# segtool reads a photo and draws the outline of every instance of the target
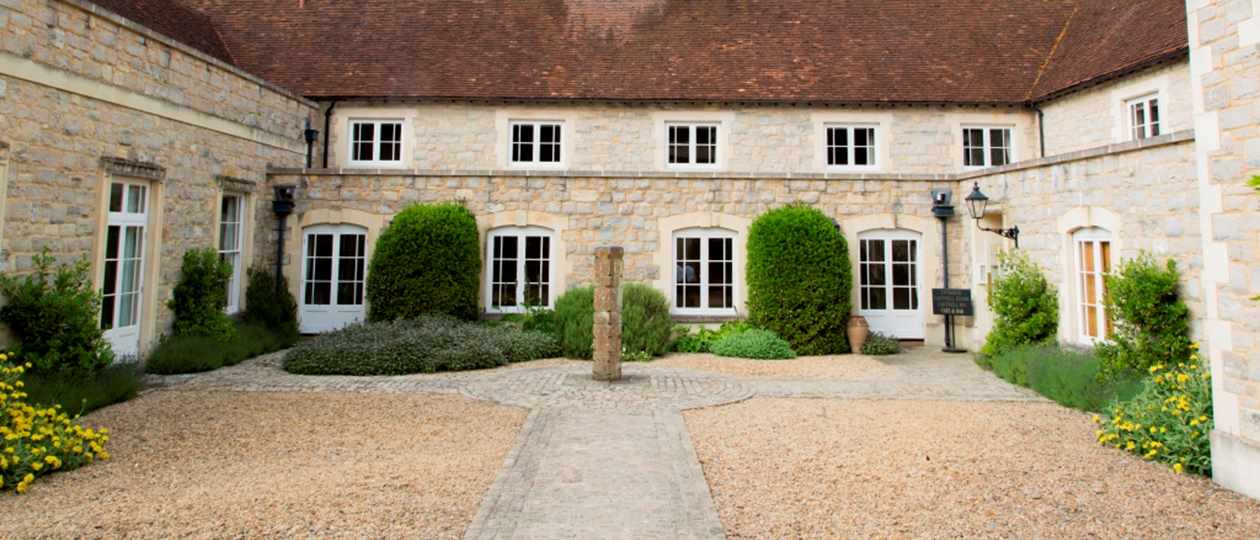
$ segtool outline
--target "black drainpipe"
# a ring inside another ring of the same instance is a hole
[[[326,169],[329,165],[329,153],[330,123],[333,111],[338,101],[334,99],[330,102],[329,107],[325,110],[324,119],[324,133],[323,148],[322,167]]]
[[[1032,105],[1033,110],[1037,113],[1038,117],[1039,138],[1040,148],[1040,157],[1044,158],[1046,154],[1045,149],[1044,111],[1037,105]]]
[[[294,200],[295,186],[289,185],[279,185],[274,187],[273,211],[278,218],[278,234],[275,267],[275,291],[280,291],[283,286],[283,276],[284,234],[286,227],[287,218],[293,211],[295,204]]]

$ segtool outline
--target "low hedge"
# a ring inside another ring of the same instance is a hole
[[[73,416],[86,414],[100,408],[134,398],[142,386],[141,373],[138,363],[117,363],[92,372],[66,371],[45,374],[27,373],[22,377],[26,386],[22,389],[28,394],[27,401],[38,406],[52,407],[60,406],[61,410]]]
[[[991,370],[999,377],[1012,383],[1030,388],[1042,395],[1065,406],[1092,412],[1102,411],[1112,403],[1126,401],[1133,398],[1142,389],[1141,379],[1130,377],[1103,381],[1099,378],[1100,362],[1090,351],[1067,348],[1051,344],[1020,346],[998,355],[978,358],[979,365]]]
[[[490,368],[516,362],[556,356],[561,350],[555,337],[540,332],[519,330],[509,325],[491,325],[462,321],[451,316],[425,315],[415,319],[358,324],[302,342],[287,353],[283,362],[284,369],[293,373],[311,375],[396,375]]]
[[[712,343],[710,347],[711,352],[719,356],[767,360],[796,358],[796,354],[788,342],[784,340],[772,331],[758,328],[752,328],[725,336]]]
[[[144,365],[144,372],[165,375],[203,372],[237,364],[247,359],[290,347],[296,342],[297,336],[285,331],[275,332],[260,324],[237,322],[233,336],[226,342],[216,337],[192,335],[179,336],[173,335],[164,337],[149,354]]]

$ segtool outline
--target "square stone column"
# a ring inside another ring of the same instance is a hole
[[[593,378],[602,381],[615,381],[621,378],[620,356],[622,348],[621,323],[621,285],[623,270],[623,247],[598,247],[595,252],[594,277],[593,369]]]

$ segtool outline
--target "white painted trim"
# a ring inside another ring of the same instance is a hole
[[[527,310],[524,301],[526,284],[525,277],[526,249],[524,241],[518,241],[518,255],[516,259],[517,282],[516,306],[502,307],[495,308],[491,305],[493,282],[493,240],[497,237],[514,237],[521,239],[527,236],[545,237],[549,239],[547,262],[548,266],[547,284],[548,290],[546,304],[538,307],[553,308],[558,294],[555,277],[557,273],[556,242],[556,232],[550,228],[534,225],[508,225],[490,229],[486,232],[483,244],[482,285],[483,310],[487,313],[523,313]]]
[[[719,111],[696,111],[668,110],[666,111],[653,111],[652,118],[655,158],[654,162],[657,170],[676,172],[710,172],[728,169],[731,128],[735,120],[735,110]],[[668,159],[668,127],[673,124],[690,124],[715,125],[717,129],[716,159],[714,164],[669,164]]]
[[[415,134],[417,110],[412,107],[338,107],[334,109],[334,119],[329,140],[330,164],[339,164],[348,169],[405,169],[416,166]],[[352,162],[350,123],[354,121],[403,121],[400,161],[395,162]]]
[[[656,289],[665,293],[670,302],[672,312],[676,312],[674,308],[674,240],[676,232],[691,229],[719,229],[733,234],[732,248],[734,255],[733,271],[734,277],[733,283],[734,309],[716,312],[721,315],[733,315],[746,314],[747,295],[745,269],[746,246],[748,231],[751,222],[749,218],[714,212],[693,212],[660,218],[657,223],[658,241],[653,260],[658,268],[657,279],[652,283]]]
[[[880,172],[893,169],[891,155],[894,142],[894,115],[890,113],[863,111],[848,111],[844,112],[815,112],[810,115],[810,121],[813,126],[814,140],[814,171],[827,173],[868,172]],[[830,166],[827,162],[826,129],[830,127],[874,127],[876,131],[875,135],[876,161],[875,166]]]
[[[926,343],[944,344],[943,318],[930,314],[931,304],[930,297],[921,292],[925,290],[930,294],[931,288],[938,287],[941,282],[940,272],[942,248],[938,220],[925,216],[887,213],[847,216],[841,219],[841,228],[849,248],[851,270],[855,285],[859,277],[859,239],[864,232],[879,230],[906,230],[920,234],[920,281],[921,293],[919,306],[924,323],[924,339]],[[860,287],[854,286],[851,291],[851,305],[855,314],[860,306]]]
[[[744,259],[736,248],[738,235],[734,230],[718,227],[691,227],[675,230],[671,233],[670,248],[670,258],[673,264],[669,269],[670,288],[666,295],[670,302],[670,312],[677,315],[708,316],[735,316],[739,313],[736,301],[738,289],[742,288],[741,278]],[[730,285],[732,308],[714,308],[706,305],[696,308],[678,307],[677,286],[678,288],[677,265],[679,255],[676,242],[680,238],[697,238],[701,240],[699,259],[701,265],[700,280],[698,284],[702,304],[707,304],[707,290],[710,286],[708,267],[711,260],[707,239],[731,239],[731,252],[730,261],[732,265]]]
[[[1150,78],[1140,78],[1115,85],[1109,92],[1109,100],[1111,104],[1111,141],[1116,142],[1125,142],[1133,140],[1130,127],[1131,123],[1129,105],[1131,101],[1146,97],[1154,97],[1158,99],[1160,111],[1160,123],[1161,133],[1169,133],[1169,112],[1184,107],[1184,104],[1172,103],[1171,76],[1166,72]]]
[[[404,168],[406,161],[406,154],[411,142],[408,132],[409,123],[406,118],[380,117],[348,117],[346,123],[347,127],[345,140],[346,158],[347,168]],[[354,147],[355,141],[352,127],[357,124],[372,124],[374,128],[374,139],[372,143],[372,152],[375,159],[365,160],[354,160]],[[379,159],[382,142],[381,133],[381,126],[385,124],[396,124],[400,125],[399,155],[397,160],[383,160]]]
[[[572,162],[578,139],[577,114],[574,109],[548,108],[501,108],[495,110],[494,121],[494,136],[495,162],[500,169],[509,170],[566,170]],[[549,122],[561,124],[561,162],[557,164],[553,163],[515,163],[511,161],[510,143],[511,139],[511,126],[513,122]]]
[[[506,152],[507,166],[513,169],[542,170],[563,170],[568,168],[569,152],[567,147],[570,131],[565,120],[549,119],[533,119],[509,118],[506,130]],[[545,125],[557,126],[560,131],[560,160],[556,162],[545,162],[539,161],[541,154],[541,128]],[[517,125],[521,126],[528,125],[534,128],[534,140],[531,144],[534,161],[517,161],[512,159],[512,151],[515,144],[514,137],[515,129]]]
[[[1017,136],[1015,126],[1010,124],[979,124],[963,123],[958,127],[958,132],[961,142],[959,158],[963,164],[961,168],[965,171],[975,171],[997,166],[1004,166],[1018,161],[1015,138]],[[964,131],[973,129],[982,130],[984,165],[966,165],[965,153],[967,149]],[[995,129],[1003,129],[1007,131],[1007,142],[1008,158],[1006,164],[996,165],[992,164],[992,157],[991,152],[994,147],[991,138],[991,132]]]
[[[291,138],[279,136],[259,128],[251,127],[226,119],[94,80],[4,52],[0,52],[0,74],[66,92],[208,130],[301,155],[305,155],[305,143],[300,138],[300,134],[294,134]]]

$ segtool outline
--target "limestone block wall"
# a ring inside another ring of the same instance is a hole
[[[1193,104],[1191,93],[1189,60],[1184,58],[1175,62],[1150,68],[1141,72],[1072,93],[1062,97],[1040,104],[1043,115],[1047,157],[1128,141],[1132,139],[1126,101],[1131,99],[1153,94],[1158,95],[1161,120],[1161,134],[1191,129],[1193,125]]]
[[[1201,198],[1202,249],[1204,260],[1203,285],[1207,307],[1205,344],[1213,376],[1215,428],[1212,434],[1213,479],[1225,486],[1260,499],[1260,393],[1260,303],[1252,299],[1260,293],[1260,195],[1246,185],[1249,178],[1260,173],[1260,59],[1260,1],[1187,0],[1187,10],[1197,145],[1197,190]]]
[[[31,256],[47,248],[63,262],[84,257],[93,262],[94,279],[100,283],[106,193],[111,180],[135,180],[150,186],[149,238],[141,318],[142,346],[156,338],[171,322],[165,304],[178,277],[181,257],[188,248],[217,246],[220,196],[225,189],[247,196],[247,223],[253,224],[269,167],[303,165],[305,148],[299,130],[316,106],[190,48],[80,1],[24,1],[0,2],[0,145],[8,146],[7,159],[0,158],[5,203],[0,213],[0,263],[5,271],[22,273],[31,267]],[[251,239],[273,233],[246,227],[245,256],[253,257]]]
[[[976,182],[997,205],[995,219],[989,227],[1020,227],[1020,248],[1042,266],[1058,290],[1060,311],[1059,336],[1061,342],[1082,344],[1077,263],[1072,233],[1088,226],[1107,230],[1111,236],[1114,263],[1146,251],[1161,260],[1173,258],[1182,274],[1182,293],[1193,313],[1195,334],[1202,334],[1202,319],[1207,309],[1200,281],[1203,271],[1200,242],[1199,201],[1196,186],[1193,132],[1181,131],[1153,139],[1099,147],[1071,155],[1054,157],[960,177],[960,191],[965,191]],[[1011,247],[1010,242],[971,226],[968,232],[969,257],[961,260],[970,265],[977,299],[986,298],[987,271],[991,273],[997,251]],[[973,339],[979,342],[991,327],[991,317],[986,304],[977,318]]]
[[[329,168],[350,167],[348,131],[351,119],[387,118],[405,120],[402,168],[419,170],[478,171],[510,169],[507,144],[510,120],[544,119],[564,122],[564,164],[556,169],[565,171],[659,173],[672,169],[665,162],[665,123],[676,121],[719,122],[719,163],[713,170],[722,173],[756,173],[764,175],[813,174],[827,172],[823,151],[825,136],[822,126],[829,123],[878,125],[879,168],[870,173],[933,174],[962,170],[962,127],[966,125],[1011,127],[1014,141],[1012,150],[1015,161],[1037,157],[1037,134],[1032,113],[1024,109],[999,107],[898,107],[894,108],[802,107],[735,107],[580,103],[547,105],[444,103],[377,103],[342,101],[335,104],[329,126]]]
[[[931,211],[931,188],[956,188],[954,180],[899,179],[747,177],[571,176],[548,174],[483,174],[424,171],[404,174],[381,172],[355,174],[326,171],[275,171],[269,177],[273,184],[297,185],[297,207],[288,224],[285,269],[295,294],[300,286],[300,233],[304,227],[332,222],[358,225],[367,229],[371,256],[371,240],[396,212],[415,202],[462,201],[477,215],[484,241],[487,231],[502,225],[543,226],[556,232],[558,239],[554,265],[559,266],[558,290],[591,282],[595,248],[614,244],[624,247],[624,274],[626,281],[651,283],[661,291],[669,291],[673,232],[684,228],[715,226],[731,230],[744,239],[751,220],[769,209],[796,202],[809,203],[835,219],[850,242],[850,257],[856,267],[858,238],[862,232],[881,229],[903,229],[918,233],[922,241],[924,291],[919,301],[925,315],[928,342],[943,343],[941,319],[930,315],[930,288],[942,284],[940,228]],[[959,214],[949,226],[951,259],[965,254],[964,237],[967,223]],[[962,264],[951,265],[951,285],[965,287],[970,280]],[[739,313],[744,313],[742,277],[736,277],[736,302]],[[257,256],[271,265],[275,246],[259,247]],[[275,223],[264,215],[258,229]],[[742,264],[737,257],[737,275],[742,276]]]

